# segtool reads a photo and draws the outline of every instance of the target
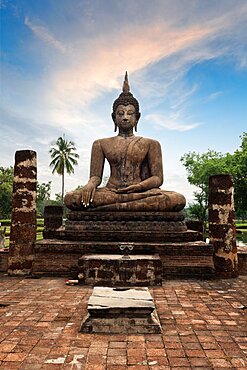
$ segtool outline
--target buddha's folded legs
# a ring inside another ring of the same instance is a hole
[[[167,191],[159,189],[152,189],[144,192],[125,194],[119,194],[107,188],[100,188],[96,190],[93,203],[90,206],[90,208],[96,208],[100,211],[171,211],[179,211],[184,208],[186,201],[183,195],[172,191]],[[77,191],[66,194],[64,202],[67,207],[71,209],[85,209],[81,203],[81,191]]]

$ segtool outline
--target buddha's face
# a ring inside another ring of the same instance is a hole
[[[120,130],[124,131],[128,131],[132,129],[136,126],[137,122],[136,113],[135,107],[132,105],[130,104],[126,106],[124,105],[119,105],[116,110],[115,120],[115,124],[117,125]]]

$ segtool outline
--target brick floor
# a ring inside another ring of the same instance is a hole
[[[247,334],[246,321],[247,310],[240,308],[247,305],[246,276],[230,280],[213,280],[207,281],[191,280],[165,281],[162,287],[149,288],[154,298],[163,331],[161,335],[99,335],[83,334],[78,332],[82,318],[86,315],[88,299],[92,291],[92,287],[76,286],[66,286],[63,278],[49,278],[33,279],[9,277],[0,274],[0,369],[41,370],[66,369],[77,370],[81,369],[92,370],[122,370],[126,369],[139,370],[183,370],[190,369],[207,370],[214,369],[219,370],[230,369],[243,370],[247,368]]]

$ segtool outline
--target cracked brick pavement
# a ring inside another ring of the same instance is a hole
[[[10,277],[0,274],[0,369],[43,370],[54,369],[119,370],[130,369],[134,370],[191,369],[205,370],[212,369],[236,369],[243,370],[247,368],[247,339],[246,320],[247,310],[240,307],[247,305],[246,275],[236,279],[203,281],[195,280],[164,281],[163,286],[149,289],[155,301],[158,314],[162,325],[163,333],[159,335],[99,335],[83,334],[78,332],[82,318],[86,313],[87,301],[92,291],[92,287],[80,286],[66,286],[63,278],[52,278],[30,279]]]

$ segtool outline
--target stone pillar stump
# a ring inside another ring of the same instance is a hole
[[[9,275],[26,275],[31,273],[33,258],[33,250],[36,237],[36,183],[37,173],[36,152],[29,150],[23,150],[15,152],[14,180],[13,185],[12,217],[11,218],[10,245],[9,249],[8,272]]]
[[[44,211],[44,226],[43,235],[44,239],[51,239],[55,237],[56,230],[60,228],[62,226],[63,222],[63,206],[55,205],[51,205],[49,206],[45,206]]]
[[[229,278],[238,276],[238,266],[237,257],[236,236],[235,217],[234,200],[234,188],[233,177],[230,175],[214,175],[209,178],[209,238],[214,247],[214,260],[216,276],[224,278]]]

